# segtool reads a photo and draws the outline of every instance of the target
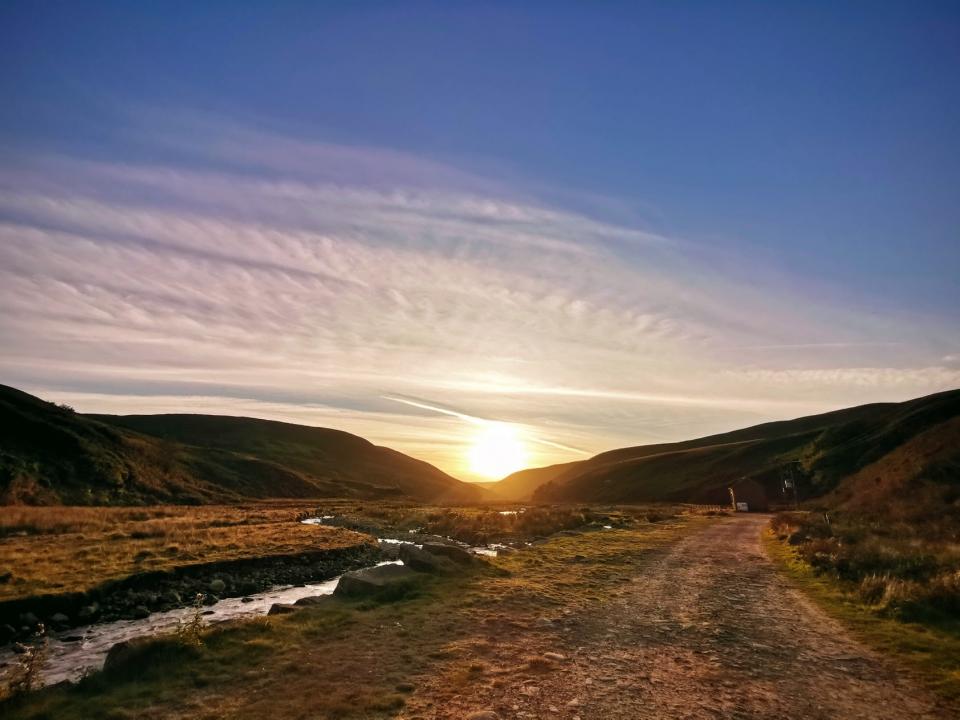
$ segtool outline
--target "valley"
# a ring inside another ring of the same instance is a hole
[[[8,388],[0,393],[0,459],[7,505],[0,507],[0,673],[4,716],[14,718],[307,718],[623,718],[802,717],[923,718],[960,717],[960,629],[958,624],[957,391],[904,403],[864,406],[671,445],[623,448],[574,464],[521,471],[497,483],[470,486],[423,462],[337,431],[241,418],[195,415],[87,416]],[[778,486],[785,467],[801,485],[796,509]],[[756,512],[732,512],[728,486]],[[271,468],[269,475],[246,474],[244,462]]]
[[[197,644],[187,643],[175,632],[132,645],[121,661],[72,685],[53,686],[14,700],[4,708],[11,718],[257,718],[268,712],[275,717],[414,718],[485,717],[639,718],[784,717],[941,718],[957,712],[948,695],[932,690],[937,674],[896,655],[881,651],[802,592],[779,571],[762,544],[769,517],[754,514],[718,515],[689,508],[595,508],[589,523],[530,541],[504,535],[506,553],[477,555],[474,563],[461,571],[419,572],[401,595],[357,597],[330,596],[280,614],[260,614],[224,623],[205,622]],[[406,515],[413,508],[373,507],[370,514],[349,519],[350,524]],[[464,528],[474,519],[501,511],[465,508]]]

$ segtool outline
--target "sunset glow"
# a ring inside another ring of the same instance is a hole
[[[590,3],[573,3],[560,15],[519,4],[440,4],[405,13],[386,4],[346,10],[315,2],[292,22],[271,20],[268,4],[235,18],[230,4],[192,4],[183,21],[132,2],[63,22],[39,3],[6,3],[8,40],[0,43],[8,101],[0,106],[0,368],[0,382],[87,413],[190,413],[239,415],[342,430],[423,460],[462,480],[498,477],[525,460],[540,465],[573,462],[613,448],[676,441],[865,403],[902,401],[960,386],[960,268],[956,72],[915,58],[955,55],[953,35],[927,36],[942,20],[887,19],[897,47],[858,20],[848,25],[867,45],[823,34],[824,22],[803,3],[783,17],[705,23],[694,39],[684,3],[645,11],[628,2],[595,14]],[[242,26],[239,35],[259,38],[256,52],[221,31]],[[156,47],[128,43],[133,23]],[[746,53],[740,34],[757,43],[761,62]]]
[[[491,479],[499,479],[527,466],[528,462],[527,451],[524,441],[516,427],[506,423],[493,422],[485,424],[479,428],[469,451],[469,462],[471,473]]]

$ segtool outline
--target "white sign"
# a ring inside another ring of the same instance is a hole
[[[737,502],[736,507],[737,511],[742,512],[749,512],[748,503],[744,502]]]

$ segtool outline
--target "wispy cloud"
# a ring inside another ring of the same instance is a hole
[[[165,130],[160,140],[192,157],[159,165],[111,164],[51,157],[12,164],[0,173],[0,368],[3,380],[69,401],[86,410],[146,411],[184,407],[262,415],[343,428],[436,462],[452,473],[463,475],[464,422],[491,420],[521,424],[538,445],[533,462],[557,462],[628,443],[671,439],[863,401],[901,399],[959,384],[950,320],[853,312],[821,293],[804,296],[721,272],[692,244],[540,204],[526,192],[430,161],[376,148],[346,148],[201,123],[198,132]]]

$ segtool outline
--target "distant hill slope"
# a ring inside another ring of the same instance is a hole
[[[199,415],[114,416],[78,414],[15,389],[0,385],[0,497],[4,502],[69,503],[229,502],[247,499],[279,497],[408,497],[424,501],[477,499],[483,491],[459,481],[427,463],[344,432],[249,418]]]
[[[953,426],[946,423],[960,415],[960,391],[950,391],[907,402],[871,404],[793,420],[768,423],[736,431],[683,442],[625,448],[603,453],[587,460],[524,471],[506,477],[494,492],[513,499],[566,500],[619,502],[665,500],[704,502],[726,502],[726,487],[746,477],[763,485],[770,497],[777,498],[780,468],[796,460],[800,463],[801,491],[808,496],[820,496],[836,488],[840,482],[908,443],[912,438],[927,432],[949,444]]]

